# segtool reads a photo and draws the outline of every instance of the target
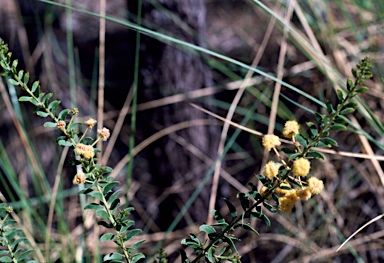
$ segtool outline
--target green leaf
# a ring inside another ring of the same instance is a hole
[[[264,207],[270,211],[270,212],[275,213],[277,212],[277,209],[275,208],[270,204],[264,202],[263,205]],[[288,181],[291,182],[291,179],[290,181],[288,177]]]
[[[308,127],[310,128],[311,138],[314,139],[318,134],[318,129],[316,125],[315,124],[311,122],[307,122]],[[319,123],[321,122],[321,118],[320,121],[317,122]],[[316,117],[316,114],[315,115]]]
[[[18,74],[18,78],[21,79],[22,79],[24,74],[24,70],[20,70]]]
[[[123,259],[123,255],[119,253],[110,253],[106,255],[105,255],[103,259],[104,261],[111,260],[119,260]]]
[[[39,107],[40,106],[40,102],[33,98],[32,99],[30,102],[31,103],[34,105]]]
[[[325,159],[324,155],[317,151],[310,151],[309,153],[308,151],[307,158],[320,159],[324,160]]]
[[[61,102],[62,101],[54,100],[56,101],[52,101],[48,106],[48,110],[54,114],[55,114],[56,111],[58,106]]]
[[[110,220],[109,214],[105,211],[103,210],[98,210],[97,212],[96,210],[96,215],[100,217],[101,217],[106,220]]]
[[[18,64],[18,60],[16,58],[12,63],[12,67],[15,68],[16,68]]]
[[[347,108],[343,110],[339,113],[342,115],[348,114],[351,113],[355,111],[355,108]]]
[[[287,154],[287,155],[289,159],[289,160],[293,160],[300,156],[300,153],[297,153],[293,154]]]
[[[243,193],[238,193],[237,197],[240,201],[241,205],[243,209],[243,210],[247,210],[249,207],[249,200],[248,196],[247,196]]]
[[[17,99],[21,102],[31,102],[33,98],[28,96],[22,96]]]
[[[354,78],[358,78],[357,72],[355,68],[352,68],[351,71]]]
[[[39,86],[39,81],[35,81],[32,86],[31,91],[33,93],[35,93],[36,89],[37,90]]]
[[[217,221],[221,223],[221,222],[225,222],[225,221],[224,217],[220,214],[220,212],[214,209],[213,209],[211,210],[210,211],[210,212],[214,217]]]
[[[70,146],[68,147],[72,146],[72,143],[68,141],[63,140],[59,140],[58,143],[59,145],[64,146]]]
[[[137,250],[140,245],[144,242],[146,241],[144,240],[140,240],[138,241],[131,246],[132,249]]]
[[[84,210],[90,209],[98,211],[99,210],[103,210],[104,208],[103,206],[97,203],[91,203],[89,204],[84,207]]]
[[[28,250],[27,250],[23,252],[18,256],[17,260],[21,262],[23,260],[32,252],[34,252],[34,250],[30,249]]]
[[[296,139],[300,144],[301,145],[304,147],[307,147],[308,143],[308,140],[301,135],[302,134],[297,134],[295,137]]]
[[[122,190],[120,189],[118,190],[112,194],[108,199],[107,197],[107,201],[110,203],[113,203],[118,196],[121,192]]]
[[[364,87],[359,88],[354,91],[357,93],[361,93],[365,92],[369,90],[369,88],[364,86]]]
[[[99,238],[100,242],[108,241],[110,240],[114,240],[116,236],[117,235],[115,235],[111,233],[105,233],[107,234],[103,234],[100,238],[100,240]]]
[[[16,239],[11,245],[11,249],[14,253],[15,252],[19,244],[20,243],[26,241],[27,241],[27,239],[23,237]]]
[[[124,238],[125,241],[127,241],[131,239],[133,237],[143,232],[142,231],[141,229],[134,229],[129,231],[128,231],[127,235]]]
[[[27,71],[24,76],[23,82],[26,84],[28,84],[29,80],[29,74]]]
[[[324,137],[326,138],[321,138],[320,141],[321,142],[328,146],[338,146],[338,143],[334,140],[328,137]]]
[[[88,194],[88,195],[100,200],[101,202],[103,199],[103,195],[99,192],[95,191]]]
[[[339,101],[343,101],[344,97],[343,93],[341,89],[338,89],[337,92],[337,94]]]
[[[111,189],[120,183],[116,181],[115,181],[113,182],[112,182],[108,184],[104,187],[103,194],[105,195],[111,190],[113,190]]]
[[[103,221],[100,221],[96,223],[99,225],[105,226],[104,227],[109,229],[114,227],[112,223],[107,222]]]
[[[8,80],[9,83],[15,86],[18,86],[19,84],[20,83],[15,80],[10,78]]]
[[[333,113],[336,111],[334,110],[332,104],[328,101],[326,101],[326,106],[328,113],[332,114]]]
[[[199,229],[199,230],[204,232],[208,234],[208,235],[214,233],[216,233],[216,230],[211,226],[204,224],[200,226]]]
[[[335,120],[335,123],[342,124],[344,124],[348,122],[348,120],[345,116],[339,115],[335,118],[334,122]]]
[[[270,227],[271,223],[268,217],[264,214],[261,216],[261,220],[263,220],[265,224],[269,227]]]
[[[115,209],[118,208],[118,207],[120,203],[120,199],[117,199],[113,201],[110,206],[110,210],[114,212],[115,212]]]
[[[334,124],[330,126],[331,131],[332,130],[336,130],[343,131],[347,130],[347,127],[345,125],[339,124]]]
[[[37,111],[36,114],[41,117],[45,117],[44,118],[49,116],[50,115],[46,112],[41,111]]]
[[[214,255],[215,249],[212,247],[210,247],[208,251],[208,255],[207,253],[206,258],[207,258],[209,262],[213,263],[217,263],[216,262]]]
[[[139,254],[135,254],[132,258],[132,263],[136,263],[137,262],[141,259],[144,259],[145,257],[145,255],[141,253],[137,253]]]
[[[258,235],[259,234],[251,225],[250,227],[250,223],[242,224],[239,223],[238,225],[245,230],[249,230],[253,232]]]
[[[350,79],[348,79],[347,82],[347,90],[350,91],[354,88],[354,82]]]
[[[214,226],[218,227],[223,230],[229,226],[229,224],[225,222],[220,222],[222,223],[215,223],[211,225]]]
[[[223,198],[223,199],[228,207],[229,209],[232,220],[235,220],[237,218],[237,214],[235,206],[228,200],[225,198]]]
[[[44,127],[49,128],[53,128],[57,127],[57,123],[51,122],[45,122],[43,125]]]
[[[10,257],[6,256],[4,256],[0,258],[0,262],[13,262],[13,261]]]
[[[224,236],[222,239],[232,247],[236,249],[235,245],[232,239],[233,238],[227,237],[229,236]],[[236,239],[235,237],[234,239]]]
[[[63,110],[59,113],[58,118],[60,120],[65,120],[67,115],[71,112],[70,111],[69,109],[65,109]]]
[[[48,102],[49,100],[53,95],[53,93],[49,93],[45,95],[42,101],[43,104],[47,106],[48,106]]]

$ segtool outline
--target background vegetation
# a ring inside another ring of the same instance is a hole
[[[0,11],[0,21],[5,24],[0,33],[32,78],[39,79],[43,90],[52,92],[67,107],[78,106],[84,117],[96,117],[101,108],[104,125],[113,131],[111,140],[103,146],[104,152],[101,162],[116,169],[112,176],[121,181],[126,203],[135,207],[136,227],[143,228],[144,234],[136,239],[145,239],[142,252],[149,257],[162,245],[172,260],[176,258],[181,240],[207,220],[208,209],[213,206],[226,212],[221,196],[234,200],[237,192],[243,191],[247,182],[257,183],[254,173],[259,173],[268,156],[261,147],[260,138],[238,129],[226,128],[203,113],[184,120],[178,114],[181,110],[192,113],[191,100],[217,114],[259,132],[280,134],[285,120],[295,119],[303,124],[312,118],[311,111],[325,112],[323,100],[336,101],[336,88],[344,87],[345,79],[352,76],[350,70],[363,57],[369,55],[375,65],[374,79],[365,83],[370,89],[359,101],[358,110],[351,119],[350,131],[331,134],[340,146],[334,151],[326,152],[326,160],[314,163],[311,173],[325,182],[325,191],[305,204],[298,203],[292,213],[268,215],[272,222],[270,227],[257,220],[253,226],[261,235],[238,232],[242,240],[238,248],[244,262],[381,262],[384,257],[383,242],[384,224],[381,220],[363,230],[342,251],[336,252],[337,247],[360,226],[384,211],[384,174],[381,164],[384,147],[382,141],[384,131],[382,116],[383,98],[383,24],[384,4],[379,1],[264,1],[214,0],[198,1],[200,25],[192,25],[177,1],[143,1],[141,17],[137,1],[107,3],[106,54],[101,54],[99,19],[100,8],[92,1],[58,1],[62,7],[51,1],[26,1],[7,1]],[[1,117],[0,166],[1,193],[17,212],[19,225],[36,243],[34,247],[53,262],[98,261],[100,255],[114,251],[113,243],[98,243],[100,234],[93,216],[81,210],[77,187],[71,185],[75,170],[65,163],[74,155],[54,143],[58,131],[41,127],[43,121],[32,115],[28,106],[17,102],[17,95],[20,91],[9,85],[1,89],[0,110]],[[168,46],[182,51],[183,63],[190,61],[190,67],[181,68],[157,63]],[[157,80],[164,77],[187,84],[177,89],[168,88]],[[172,151],[188,160],[185,167],[177,167]],[[196,86],[190,86],[189,69],[204,72],[204,77],[193,75]],[[178,130],[203,125],[211,129],[182,133]],[[166,23],[155,17],[165,17],[178,26],[176,31]],[[161,76],[161,70],[168,66],[175,76]],[[203,133],[206,140],[196,145],[192,138]],[[213,164],[218,155],[222,158],[221,169]],[[195,170],[200,167],[199,177],[184,171]],[[100,74],[99,65],[105,61],[105,72]],[[202,190],[195,202],[195,189]],[[136,31],[145,33],[138,39]],[[161,41],[152,44],[153,37]],[[205,152],[202,145],[210,146]]]

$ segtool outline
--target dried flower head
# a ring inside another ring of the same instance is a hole
[[[267,178],[272,179],[278,175],[279,167],[282,165],[278,163],[276,163],[273,161],[269,161],[264,167],[263,173]]]
[[[291,139],[293,137],[298,134],[299,134],[300,125],[295,121],[287,121],[285,124],[283,131],[283,132],[284,137]]]
[[[110,133],[109,129],[108,129],[104,127],[104,128],[98,130],[98,134],[100,138],[104,141],[105,141],[110,137]]]
[[[293,164],[293,169],[292,167],[293,172],[295,175],[304,177],[309,173],[310,169],[311,168],[310,163],[307,159],[303,158],[298,158],[300,159],[295,160]]]
[[[319,194],[323,189],[324,187],[323,181],[318,179],[314,177],[310,177],[308,181],[308,187],[313,195]]]
[[[296,191],[290,191],[289,194],[288,194],[284,196],[279,198],[280,206],[279,205],[279,210],[283,212],[290,212],[292,209],[295,203],[299,198],[296,193]]]
[[[76,174],[72,182],[74,183],[72,184],[80,184],[85,182],[86,181],[86,177],[84,173],[82,172],[78,172],[80,173]]]
[[[265,148],[268,151],[272,150],[270,149],[277,147],[275,146],[280,146],[281,144],[279,137],[275,135],[265,135],[262,140],[262,144]]]
[[[66,124],[66,122],[62,120],[60,120],[59,122],[58,120],[57,127],[62,130],[65,128]]]
[[[85,120],[85,124],[90,128],[93,128],[94,126],[97,122],[95,119],[91,118],[89,118],[86,122]]]

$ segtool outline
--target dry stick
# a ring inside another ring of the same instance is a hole
[[[371,159],[375,160],[384,161],[384,156],[375,155],[371,155],[359,153],[354,153],[341,151],[337,151],[329,149],[320,148],[312,147],[312,149],[321,152],[329,154],[338,155],[348,157],[367,159]],[[229,124],[236,128],[238,128],[250,133],[261,137],[265,135],[264,134],[255,130],[249,128],[228,120],[199,106],[191,103],[191,107],[192,106],[224,122],[229,122]],[[292,141],[280,138],[280,141],[287,144],[292,144]]]
[[[273,134],[275,127],[276,118],[279,99],[281,88],[281,82],[276,82],[275,84],[271,109],[267,134]],[[284,31],[281,45],[280,50],[277,68],[277,79],[282,80],[284,73],[284,63],[288,45],[286,40],[288,35],[289,29],[288,27],[284,27]],[[295,2],[290,1],[285,19],[285,21],[289,26],[292,15]],[[261,168],[266,163],[269,157],[269,153],[265,150],[264,151],[263,158]]]
[[[47,231],[45,239],[45,258],[48,262],[49,261],[50,239],[52,228],[53,217],[57,194],[58,194],[58,189],[64,164],[69,148],[70,147],[64,147],[61,156],[57,170],[54,185],[52,189],[51,201],[50,203],[48,216],[47,223]]]
[[[119,115],[117,120],[114,126],[112,134],[110,138],[107,146],[104,152],[102,157],[101,164],[104,165],[107,163],[113,148],[116,142],[118,136],[124,123],[124,120],[129,111],[131,102],[133,97],[133,87],[131,87]]]
[[[99,67],[98,72],[99,70],[98,87],[98,118],[98,124],[97,128],[102,130],[103,126],[104,103],[104,97],[105,75],[105,40],[106,22],[104,18],[106,11],[106,0],[100,0],[100,18],[99,41]],[[102,141],[99,141],[97,145],[98,149],[102,150]]]
[[[99,5],[100,3],[100,17],[99,40],[99,76],[98,83],[99,81],[98,90],[98,114],[97,112],[98,118],[98,129],[102,129],[103,127],[104,100],[105,73],[105,45],[106,25],[106,21],[104,18],[106,14],[106,0],[100,0]],[[97,263],[97,258],[99,246],[94,246],[93,252],[94,256],[94,262]],[[98,240],[100,228],[96,227],[94,230],[94,240]],[[97,148],[102,152],[102,139],[97,144]],[[100,152],[99,155],[100,158]]]
[[[229,110],[226,117],[226,120],[230,121],[233,116],[237,106],[244,92],[246,87],[250,86],[250,80],[253,74],[253,71],[248,71],[245,77],[244,81],[242,81]],[[216,162],[210,199],[208,212],[214,208],[217,196],[217,191],[220,172],[222,160]],[[268,26],[265,36],[252,64],[252,67],[257,67],[258,64],[263,54],[271,35],[276,19],[272,18]],[[224,146],[230,124],[230,123],[226,121],[222,130],[218,151],[218,157],[222,154],[224,150]],[[207,224],[210,225],[213,223],[213,215],[210,213],[208,213]]]
[[[155,141],[171,133],[194,126],[201,125],[214,125],[214,124],[218,125],[218,123],[214,121],[206,119],[197,119],[195,120],[187,121],[179,123],[176,124],[168,127],[152,135],[140,143],[135,146],[132,157],[136,156],[141,151]],[[110,175],[112,177],[116,177],[116,176],[126,165],[130,160],[130,158],[129,154],[128,154],[123,157],[115,167],[113,171]]]

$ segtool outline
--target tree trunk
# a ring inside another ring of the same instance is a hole
[[[181,185],[181,190],[178,194],[183,203],[174,200],[175,195],[170,195],[168,199],[161,204],[158,210],[160,219],[159,224],[165,227],[172,221],[176,212],[181,210],[175,208],[183,206],[200,183],[210,167],[183,146],[174,140],[180,137],[190,146],[195,147],[214,161],[218,141],[216,137],[218,132],[216,127],[208,126],[193,126],[175,133],[154,144],[149,154],[151,173],[154,180],[160,191],[165,187]],[[140,66],[142,70],[141,93],[146,100],[162,98],[170,95],[184,93],[209,86],[212,82],[210,70],[205,64],[202,57],[189,51],[185,51],[169,44],[162,43],[152,38],[143,36],[141,44],[141,62]],[[144,19],[154,24],[159,28],[178,39],[204,47],[203,39],[205,32],[205,5],[203,0],[165,0],[159,1],[163,8],[169,11],[170,15],[158,8],[151,5],[152,0],[144,1],[143,12]],[[207,118],[205,114],[190,106],[189,100],[154,109],[151,113],[151,120],[159,127],[168,127],[186,121]],[[206,219],[210,193],[208,184],[202,191],[189,210],[193,218],[201,222]],[[177,21],[181,21],[194,31],[186,32]],[[131,0],[128,5],[130,12],[138,9]],[[154,132],[149,126],[147,131]]]

